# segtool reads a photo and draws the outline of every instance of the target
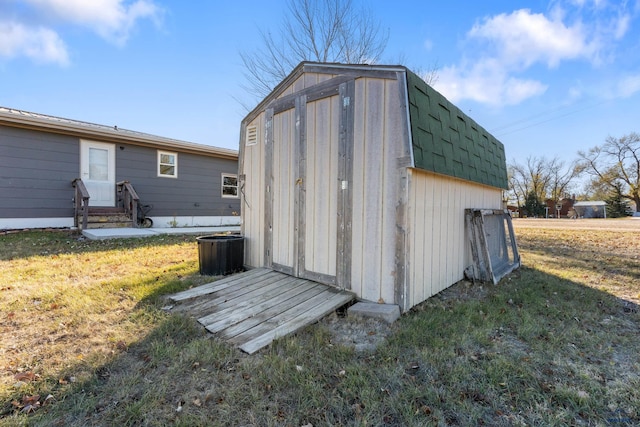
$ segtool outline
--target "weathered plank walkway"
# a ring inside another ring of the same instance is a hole
[[[229,276],[211,283],[168,296],[176,304],[171,310],[184,312],[196,318],[209,331],[229,341],[247,353],[251,354],[268,345],[275,339],[286,335],[315,322],[355,298],[354,294],[311,281],[294,277],[267,269],[261,268]]]

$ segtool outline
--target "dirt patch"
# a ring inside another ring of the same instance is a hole
[[[337,311],[327,316],[320,321],[320,325],[328,330],[332,337],[332,343],[353,348],[357,352],[366,352],[374,350],[385,341],[387,337],[397,330],[397,322],[392,324],[373,318],[363,318],[359,316],[348,316],[346,308]],[[437,294],[412,309],[418,310],[457,303],[468,300],[484,298],[487,294],[486,285],[471,282],[466,280],[462,280]]]
[[[332,334],[331,343],[354,348],[356,352],[365,352],[374,350],[385,341],[386,338],[396,330],[396,325],[374,318],[365,318],[352,316],[348,316],[345,309],[333,313],[327,316],[320,321],[320,325],[326,328]]]

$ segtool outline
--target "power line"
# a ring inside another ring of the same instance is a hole
[[[556,115],[547,119],[534,122],[515,129],[507,130],[503,132],[499,132],[502,130],[508,129],[519,124],[529,122],[537,118],[565,109],[565,107],[558,107],[553,110],[540,113],[524,118],[515,121],[505,125],[494,128],[489,132],[496,133],[497,131],[497,136],[504,136],[546,123],[555,120],[593,108],[604,103],[606,101],[600,101],[562,114]]]

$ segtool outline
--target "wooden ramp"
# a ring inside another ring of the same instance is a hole
[[[356,295],[346,291],[341,291],[326,285],[263,268],[259,268],[235,275],[169,296],[175,305],[171,310],[185,312],[194,317],[209,331],[229,341],[247,353],[251,354],[270,344],[273,340],[286,335],[315,322],[334,310],[351,301]]]

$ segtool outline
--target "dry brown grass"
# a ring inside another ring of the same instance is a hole
[[[516,231],[524,266],[495,286],[475,286],[463,281],[421,304],[394,324],[386,343],[376,350],[359,353],[335,340],[326,320],[275,343],[255,356],[247,356],[220,340],[209,337],[193,319],[168,315],[161,310],[162,296],[209,280],[197,275],[197,249],[192,238],[174,237],[106,242],[84,242],[64,233],[25,233],[0,237],[0,426],[27,425],[39,426],[246,425],[499,425],[631,425],[640,423],[640,354],[639,350],[640,246],[637,231],[623,231],[533,227],[517,220]],[[41,405],[49,393],[53,396],[43,407],[25,411],[36,395]]]
[[[519,246],[527,255],[525,259],[527,266],[535,269],[539,268],[559,277],[569,278],[591,288],[600,290],[636,304],[640,304],[640,236],[640,219],[588,220],[540,220],[518,219],[514,223]]]
[[[156,326],[160,314],[144,304],[147,299],[151,304],[158,294],[201,283],[206,280],[195,274],[197,267],[197,250],[192,237],[160,237],[148,240],[127,240],[92,242],[66,232],[32,232],[3,236],[0,257],[0,334],[2,341],[0,352],[0,396],[11,396],[9,390],[22,388],[25,393],[37,391],[32,378],[56,381],[62,390],[70,382],[85,381],[94,374],[95,367],[106,363],[125,351],[131,343],[138,341]]]

